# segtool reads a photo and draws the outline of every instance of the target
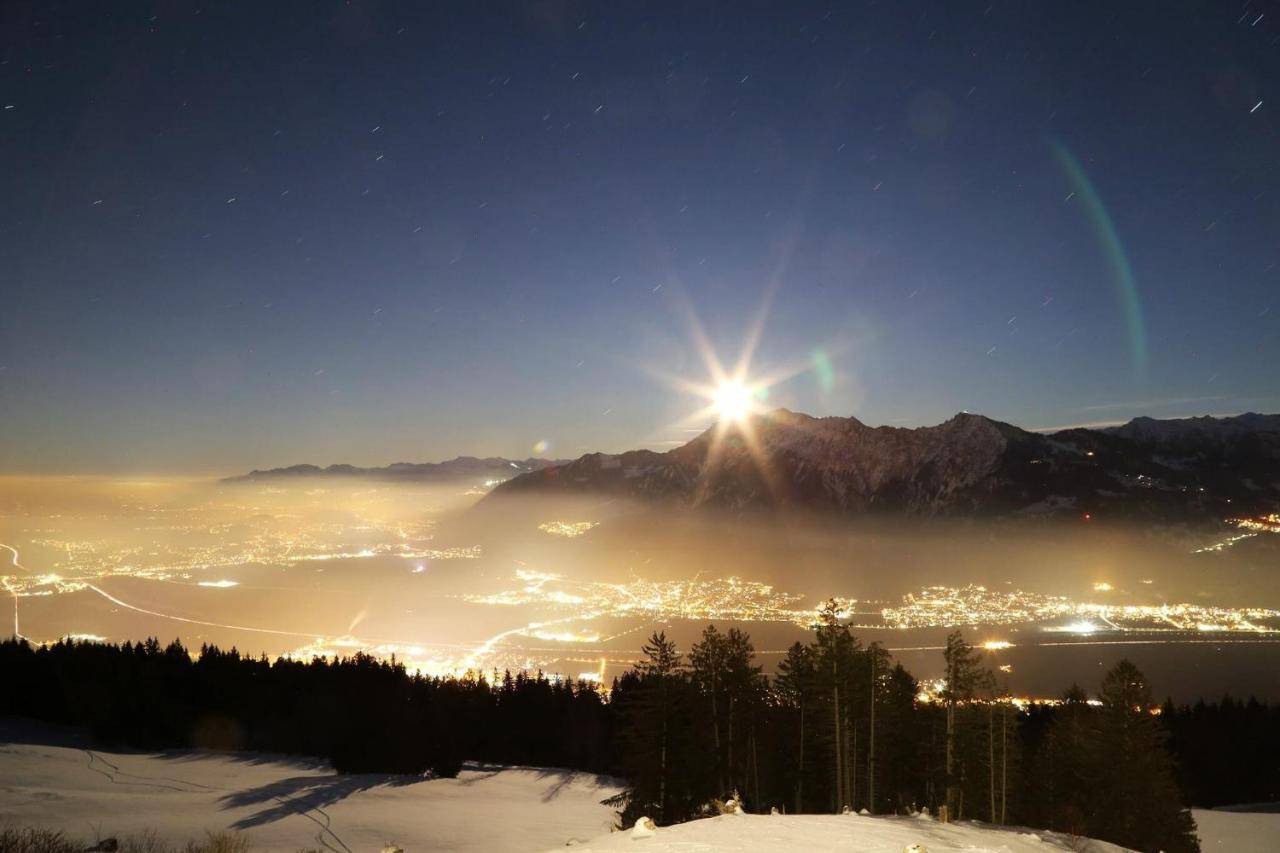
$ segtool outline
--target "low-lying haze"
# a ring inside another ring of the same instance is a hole
[[[1228,691],[1280,697],[1280,579],[1271,570],[1279,541],[1266,534],[1228,544],[1239,531],[1225,523],[1193,529],[1143,529],[1064,521],[826,521],[784,516],[765,526],[749,515],[682,514],[610,500],[519,500],[473,508],[488,486],[466,481],[427,485],[344,480],[233,484],[191,479],[7,478],[0,480],[0,569],[14,631],[38,643],[65,637],[122,641],[154,636],[277,655],[348,654],[361,649],[435,674],[525,668],[608,681],[634,660],[647,634],[664,629],[685,649],[705,624],[736,625],[751,633],[767,669],[787,646],[804,636],[815,607],[835,597],[864,642],[880,640],[920,678],[937,675],[944,634],[959,627],[972,642],[991,643],[987,658],[1017,695],[1056,695],[1074,679],[1086,684],[1122,655],[1141,661],[1158,687],[1182,698]]]

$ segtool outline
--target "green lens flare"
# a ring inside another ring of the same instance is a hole
[[[819,386],[824,393],[829,392],[833,386],[835,372],[829,357],[820,349],[814,351],[812,358],[813,368],[818,380]]]
[[[1082,202],[1086,215],[1098,238],[1117,290],[1128,331],[1134,372],[1139,379],[1145,374],[1147,359],[1146,337],[1140,299],[1135,278],[1128,258],[1113,221],[1094,185],[1081,164],[1064,145],[1055,140],[1050,140],[1054,156],[1070,181],[1073,189]]]

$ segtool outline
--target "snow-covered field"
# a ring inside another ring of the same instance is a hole
[[[429,780],[387,775],[337,775],[323,763],[280,756],[236,756],[193,753],[139,754],[104,752],[65,733],[14,731],[12,725],[0,720],[0,822],[60,829],[77,838],[122,837],[154,829],[161,839],[181,844],[210,830],[230,829],[246,834],[254,851],[288,851],[320,847],[339,853],[376,851],[393,842],[409,853],[432,851],[539,851],[608,832],[614,812],[599,803],[618,789],[589,775],[531,769],[467,767],[457,779]],[[15,740],[62,742],[57,746],[11,742]]]
[[[1202,853],[1274,853],[1280,849],[1280,811],[1262,812],[1245,812],[1210,810],[1192,810],[1201,840]]]
[[[571,843],[580,851],[641,850],[651,853],[734,851],[847,851],[900,853],[915,843],[930,851],[1022,853],[1085,849],[1094,853],[1112,853],[1120,848],[1096,842],[1073,847],[1064,836],[967,824],[942,825],[924,818],[845,816],[726,816],[658,829],[652,838],[635,839],[630,832],[610,833],[613,812],[598,801],[618,792],[614,784],[588,775],[536,769],[467,767],[457,780],[428,780],[386,775],[336,775],[324,763],[280,756],[173,753],[127,753],[102,751],[74,732],[0,719],[0,822],[55,828],[82,839],[136,834],[153,829],[162,840],[180,844],[211,829],[244,832],[255,851],[288,851],[319,847],[339,853],[375,852],[392,842],[410,853],[425,851],[552,851]],[[1248,853],[1280,850],[1280,813],[1196,812],[1205,853]]]
[[[972,823],[946,825],[920,818],[810,815],[792,816],[728,815],[655,830],[652,837],[633,839],[631,831],[599,836],[573,849],[583,852],[624,850],[657,853],[687,853],[691,851],[726,853],[796,853],[800,851],[846,851],[855,853],[902,853],[915,844],[928,853],[963,851],[970,853],[1046,853],[1066,850],[1087,853],[1114,853],[1125,849],[1095,840],[1074,839],[1053,833],[991,827]],[[1194,810],[1204,853],[1275,853],[1280,850],[1280,812],[1260,813]]]
[[[903,853],[918,844],[920,850],[935,853],[963,850],[969,853],[1043,853],[1086,850],[1090,853],[1117,853],[1125,848],[1092,840],[1072,847],[1072,839],[1054,834],[988,827],[977,824],[941,824],[929,818],[844,815],[765,816],[744,814],[723,816],[657,829],[652,837],[633,839],[630,831],[601,836],[573,848],[584,853],[624,850],[649,853],[711,853],[797,853],[801,851],[840,851],[844,853]]]

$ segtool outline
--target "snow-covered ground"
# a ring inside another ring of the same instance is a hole
[[[1072,846],[1073,839],[1051,833],[990,827],[971,823],[941,824],[929,818],[880,816],[828,815],[771,816],[746,814],[721,816],[658,829],[651,838],[632,838],[630,831],[603,835],[573,848],[582,853],[625,850],[635,853],[748,853],[797,853],[801,851],[840,851],[844,853],[903,853],[915,845],[929,853],[940,853],[961,850],[971,853],[1044,853],[1085,850],[1089,853],[1118,853],[1125,849],[1094,840]]]
[[[174,753],[124,753],[103,751],[75,732],[0,719],[0,822],[54,828],[85,840],[155,831],[161,839],[180,845],[210,829],[244,832],[255,851],[287,851],[319,847],[339,853],[374,853],[390,842],[410,853],[562,850],[571,841],[579,851],[631,850],[650,853],[735,851],[858,851],[862,853],[901,853],[914,843],[933,853],[948,851],[1023,853],[1086,849],[1092,853],[1113,853],[1121,848],[1093,841],[1082,848],[1055,834],[963,824],[942,825],[927,819],[905,817],[736,815],[658,828],[653,837],[635,840],[630,832],[610,833],[613,811],[598,802],[619,790],[609,781],[586,775],[538,769],[467,767],[457,780],[430,780],[388,775],[336,775],[324,763],[281,756]],[[1280,813],[1196,812],[1205,853],[1248,853],[1280,850]]]
[[[209,830],[232,829],[246,834],[254,851],[288,851],[320,847],[339,853],[375,853],[393,842],[409,853],[432,851],[538,851],[609,832],[614,811],[599,802],[619,790],[593,776],[553,770],[467,767],[457,779],[431,780],[385,775],[337,775],[323,763],[280,756],[237,756],[194,753],[134,754],[102,751],[64,732],[35,731],[0,720],[0,822],[53,828],[82,839],[131,835],[153,829],[161,839],[181,845]]]
[[[1202,853],[1274,853],[1280,849],[1280,810],[1265,812],[1248,812],[1213,810],[1192,810],[1201,840]]]

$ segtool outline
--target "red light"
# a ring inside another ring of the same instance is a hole
[[[1083,517],[1084,522],[1085,521],[1090,521],[1092,517],[1090,513],[1085,513]]]

